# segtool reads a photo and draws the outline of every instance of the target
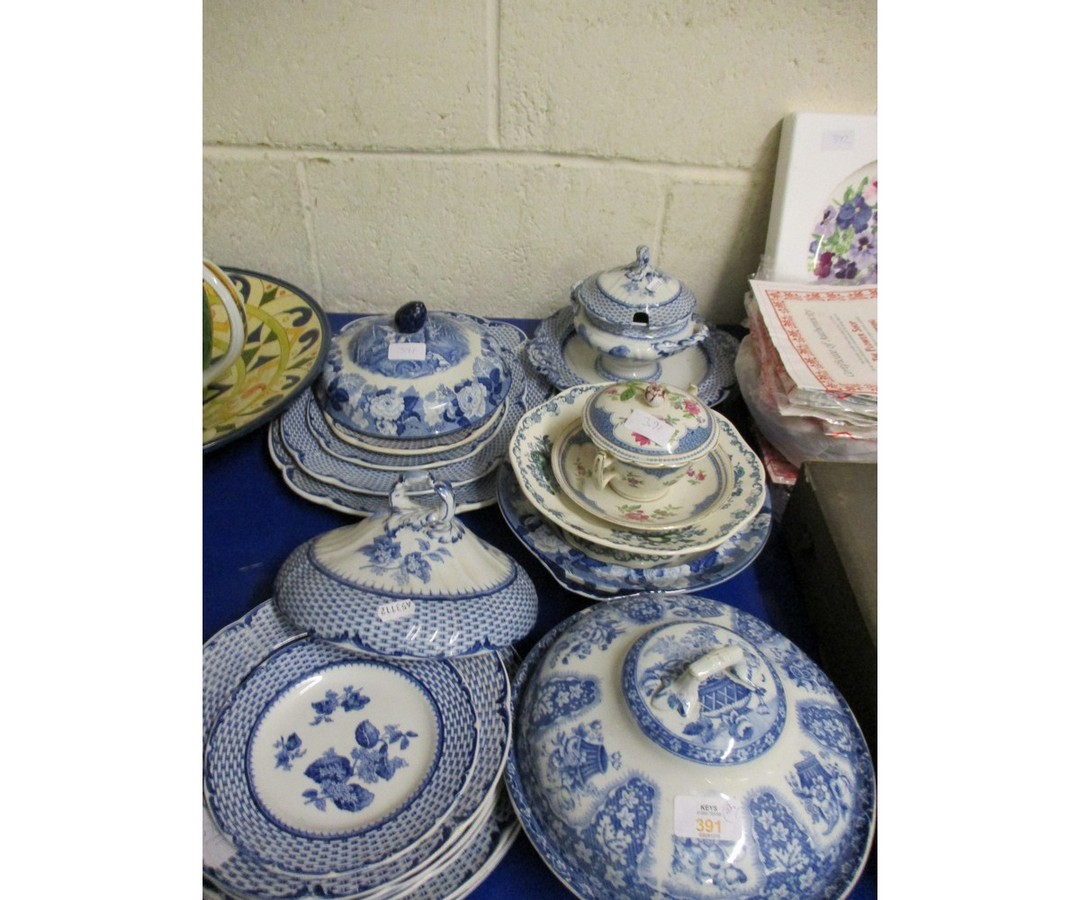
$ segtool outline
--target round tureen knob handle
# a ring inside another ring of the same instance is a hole
[[[656,691],[651,700],[652,706],[677,708],[682,716],[693,719],[696,715],[699,700],[698,689],[701,683],[713,675],[730,670],[740,680],[746,681],[745,658],[742,649],[736,645],[728,645],[709,652],[688,665],[681,675],[667,688]]]
[[[400,333],[410,334],[418,331],[424,326],[427,316],[426,305],[420,301],[412,301],[402,305],[396,312],[394,318],[395,326]]]

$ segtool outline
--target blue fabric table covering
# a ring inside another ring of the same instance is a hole
[[[267,424],[203,456],[203,634],[205,640],[270,597],[277,570],[294,548],[313,536],[357,520],[352,516],[315,504],[291,492],[270,456],[267,445]],[[774,519],[772,532],[764,550],[751,566],[727,582],[699,593],[760,616],[817,660],[812,628],[797,590],[789,556],[780,532],[781,524]],[[540,599],[538,619],[533,631],[515,646],[522,657],[550,628],[592,602],[562,588],[512,533],[495,505],[460,515],[463,522],[477,535],[504,550],[521,563],[534,581]],[[471,895],[476,898],[568,898],[573,896],[548,869],[524,835],[520,835],[496,870]],[[877,896],[876,851],[850,896],[854,900],[868,900]],[[753,445],[745,408],[736,395],[717,406]],[[328,317],[335,333],[355,316],[331,313]],[[532,335],[537,320],[506,319]]]

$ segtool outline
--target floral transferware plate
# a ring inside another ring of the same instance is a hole
[[[813,230],[809,247],[808,272],[818,281],[849,284],[877,283],[878,229],[878,191],[877,162],[875,161],[853,173],[836,187],[822,213],[821,218]]]
[[[296,405],[303,404],[307,427],[321,447],[330,455],[372,469],[382,469],[394,471],[435,468],[459,461],[477,453],[498,434],[508,413],[514,405],[512,397],[505,403],[471,439],[449,449],[408,454],[385,453],[380,450],[365,449],[344,439],[335,424],[320,407],[313,393],[308,390]]]
[[[567,306],[540,322],[527,346],[529,358],[536,369],[560,391],[579,384],[596,384],[611,381],[612,377],[598,367],[599,351],[589,345],[576,333],[573,307]],[[697,385],[697,395],[706,406],[715,406],[726,398],[735,382],[734,361],[739,341],[732,335],[718,329],[710,329],[706,337],[699,343],[658,361],[659,372],[652,380],[686,390],[692,385]]]
[[[729,456],[715,449],[702,459],[689,466],[676,483],[660,498],[653,500],[631,500],[606,487],[599,487],[595,481],[596,447],[580,424],[573,424],[555,440],[551,455],[551,465],[557,481],[568,497],[587,511],[604,520],[639,531],[668,531],[691,525],[724,500],[732,487],[732,475]]]
[[[609,600],[617,596],[644,592],[675,593],[702,591],[731,579],[749,566],[763,550],[770,532],[772,519],[771,501],[767,492],[762,507],[749,525],[718,546],[688,560],[648,567],[598,558],[597,555],[617,554],[609,548],[581,548],[571,543],[566,535],[537,511],[523,494],[511,467],[505,464],[499,469],[497,486],[499,510],[516,536],[566,590],[593,600]]]
[[[275,278],[244,270],[230,268],[225,270],[246,300],[247,339],[239,357],[224,373],[203,389],[203,450],[207,452],[252,431],[278,415],[284,407],[311,384],[321,370],[328,348],[330,329],[325,313],[309,295],[292,285]]]
[[[594,900],[622,897],[798,898],[824,900],[846,896],[857,881],[869,855],[876,816],[876,788],[869,750],[849,707],[824,672],[795,645],[758,618],[719,601],[695,595],[660,598],[644,595],[592,606],[559,623],[535,645],[516,674],[513,689],[515,724],[505,781],[524,830],[546,864],[578,897]]]
[[[657,557],[677,557],[712,549],[749,524],[763,504],[765,492],[764,470],[759,460],[726,419],[721,420],[720,450],[729,454],[731,461],[731,487],[726,499],[709,510],[696,523],[675,530],[659,532],[638,531],[606,521],[585,510],[567,496],[554,476],[551,464],[552,435],[557,435],[581,418],[586,402],[596,389],[593,384],[582,384],[568,389],[527,412],[518,424],[510,445],[510,461],[523,492],[534,507],[552,523],[570,533],[602,546]]]
[[[290,642],[251,672],[235,692],[214,725],[205,749],[204,786],[207,807],[217,827],[245,856],[271,870],[294,875],[327,876],[350,872],[403,855],[446,821],[477,760],[476,711],[460,673],[445,660],[389,660],[363,656],[319,641]]]
[[[354,515],[368,515],[388,509],[388,494],[365,493],[348,489],[316,479],[299,467],[280,439],[280,419],[271,423],[268,434],[268,445],[272,461],[282,474],[287,487],[299,496],[316,504]],[[496,468],[477,480],[454,485],[456,505],[458,512],[466,512],[492,505],[495,501],[495,476]],[[430,492],[432,499],[435,492]]]
[[[224,841],[211,818],[206,822],[204,871],[219,887],[245,896],[262,898],[314,896],[333,897],[358,897],[381,892],[386,885],[411,877],[452,852],[477,829],[476,819],[486,815],[485,807],[500,782],[508,753],[510,725],[509,682],[505,653],[485,653],[447,660],[463,679],[477,713],[478,759],[444,826],[397,858],[336,877],[315,879],[286,875],[267,868]],[[259,662],[290,641],[312,642],[309,636],[299,633],[270,599],[208,640],[203,650],[204,720],[213,723],[228,705],[231,694]]]

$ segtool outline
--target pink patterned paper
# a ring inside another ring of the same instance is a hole
[[[805,390],[822,390],[838,396],[858,395],[877,398],[877,286],[868,286],[838,289],[809,289],[797,286],[752,282],[766,330],[782,361],[784,369],[796,387]]]

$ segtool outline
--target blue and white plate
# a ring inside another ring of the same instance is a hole
[[[579,384],[594,384],[611,381],[612,377],[597,366],[602,354],[588,344],[576,333],[573,307],[567,306],[540,322],[527,347],[529,358],[536,369],[560,391]],[[735,383],[734,361],[739,341],[723,330],[712,329],[700,343],[658,361],[660,372],[653,380],[684,389],[697,384],[697,396],[708,406],[715,406],[727,397]]]
[[[595,605],[562,621],[536,644],[513,679],[514,731],[505,782],[525,832],[547,865],[579,898],[609,900],[613,897],[774,898],[825,900],[846,896],[857,881],[870,851],[876,815],[876,790],[870,753],[849,707],[826,676],[799,648],[758,618],[721,602],[694,595],[661,598],[645,595]]]
[[[268,445],[272,461],[281,472],[287,487],[299,496],[316,504],[349,514],[364,516],[389,510],[389,492],[383,494],[363,493],[318,480],[299,467],[283,443],[280,436],[280,419],[271,423],[268,434]],[[495,501],[495,482],[496,468],[475,481],[454,485],[456,508],[460,513],[491,506]]]
[[[509,748],[510,716],[508,662],[513,654],[484,653],[448,661],[464,681],[477,714],[476,731],[478,740],[477,761],[449,816],[440,828],[413,846],[406,854],[335,877],[308,877],[284,874],[269,868],[231,845],[218,831],[212,819],[207,819],[204,837],[204,874],[223,890],[236,895],[255,898],[358,897],[380,894],[392,883],[412,879],[444,860],[461,853],[482,826],[477,820],[486,818],[492,791],[500,784]],[[230,696],[254,666],[285,640],[313,640],[305,635],[297,635],[272,601],[266,601],[238,622],[226,627],[204,646],[204,718],[214,721],[228,705]],[[247,668],[232,661],[234,654],[251,662]]]
[[[288,874],[324,876],[350,872],[406,854],[414,844],[432,834],[447,820],[478,758],[477,713],[459,671],[444,660],[391,661],[359,655],[319,641],[299,641],[276,651],[244,679],[213,727],[205,750],[204,787],[207,806],[219,830],[246,856],[266,868]]]
[[[750,565],[765,547],[773,521],[771,501],[767,493],[762,507],[749,525],[718,546],[688,561],[644,567],[597,558],[598,553],[611,553],[605,548],[591,547],[584,549],[571,544],[563,532],[538,513],[522,492],[510,466],[504,464],[498,472],[497,491],[499,509],[514,533],[565,589],[593,600],[609,600],[622,595],[646,592],[671,594],[704,590],[733,578]]]

